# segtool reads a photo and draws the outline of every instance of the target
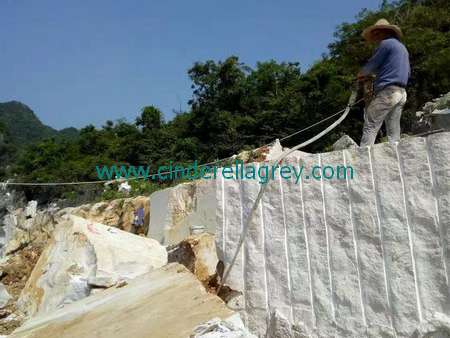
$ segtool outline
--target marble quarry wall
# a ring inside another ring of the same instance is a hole
[[[317,165],[350,165],[354,171],[354,178],[325,180],[305,179],[299,183],[281,178],[279,174],[271,181],[248,231],[248,235],[227,282],[230,287],[243,293],[233,305],[240,312],[250,330],[262,338],[270,331],[274,316],[288,322],[293,329],[305,336],[316,337],[412,337],[418,328],[438,317],[448,318],[450,311],[449,271],[450,267],[450,133],[442,133],[423,138],[405,138],[397,145],[379,144],[372,147],[356,148],[320,154],[297,153],[286,160],[286,164],[303,165],[307,168]],[[233,180],[220,178],[215,181],[200,181],[202,188],[195,193],[177,193],[177,189],[186,190],[182,185],[152,195],[150,230],[149,235],[168,245],[189,233],[189,226],[203,224],[209,232],[215,232],[219,257],[227,267],[235,251],[242,228],[261,185],[256,180]],[[197,201],[193,204],[185,203],[183,195],[189,196],[186,201]]]

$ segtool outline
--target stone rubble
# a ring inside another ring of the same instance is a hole
[[[167,263],[167,250],[151,238],[139,237],[116,229],[123,228],[131,232],[142,232],[146,231],[133,227],[134,212],[142,206],[145,211],[145,223],[148,227],[150,206],[149,197],[140,196],[135,198],[130,198],[84,205],[74,208],[59,209],[53,206],[40,210],[35,201],[30,201],[26,207],[15,210],[10,209],[3,222],[10,231],[10,238],[5,238],[4,257],[0,264],[3,280],[6,284],[5,293],[13,289],[13,297],[6,302],[8,306],[0,312],[0,333],[9,333],[27,318],[37,318],[66,307],[87,297],[102,294],[108,289],[126,287],[131,279],[135,278]],[[216,276],[217,257],[214,236],[208,233],[203,233],[206,227],[200,225],[194,220],[203,218],[202,214],[192,217],[193,223],[190,227],[190,231],[193,235],[177,245],[177,249],[188,246],[192,254],[191,267],[196,276],[206,287]],[[149,256],[139,243],[153,243],[154,249]],[[113,227],[108,227],[95,222],[106,222]],[[112,240],[118,236],[124,239],[117,241]],[[90,220],[83,219],[76,216],[77,214]],[[20,280],[16,280],[12,276],[19,276]],[[25,269],[23,274],[20,269]],[[47,244],[45,251],[41,254]]]
[[[37,201],[32,200],[32,201],[29,202],[25,209],[25,215],[27,219],[35,217],[37,212]]]
[[[278,310],[274,310],[270,315],[269,323],[266,335],[267,338],[294,338],[293,329],[288,319],[285,318]]]
[[[240,314],[235,314],[230,317],[226,319],[222,320],[218,318],[214,318],[198,326],[194,329],[194,333],[189,338],[258,338],[249,332],[245,327],[239,315]]]
[[[284,151],[279,140],[277,138],[275,141],[268,145],[263,146],[254,150],[244,151],[236,155],[230,156],[232,157],[224,162],[233,163],[238,160],[246,162],[258,162],[274,160]]]
[[[0,310],[0,334],[5,333],[9,333],[15,328],[20,325],[24,318],[23,314],[17,308],[16,303],[34,267],[49,239],[56,223],[57,216],[55,209],[51,207],[46,210],[38,210],[36,201],[31,201],[27,204],[14,210],[13,206],[22,204],[20,199],[14,198],[10,202],[14,202],[6,207],[7,213],[0,219],[2,230],[0,240],[0,281],[5,286],[6,290],[11,296],[8,303]],[[11,193],[8,197],[14,197],[15,193]]]
[[[417,124],[419,131],[444,129],[445,130],[450,131],[450,92],[446,94],[427,103],[423,106],[422,111],[415,112],[418,119]]]

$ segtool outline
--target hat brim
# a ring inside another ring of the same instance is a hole
[[[373,31],[378,30],[389,30],[393,32],[397,35],[398,38],[401,38],[403,35],[401,30],[398,26],[394,25],[374,25],[365,29],[362,34],[363,38],[367,40],[368,41],[373,41],[372,35]]]

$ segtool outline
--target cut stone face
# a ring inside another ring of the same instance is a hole
[[[179,185],[173,188],[166,189],[153,193],[150,198],[150,221],[148,237],[155,239],[164,245],[174,245],[186,239],[191,233],[193,227],[203,226],[206,232],[215,233],[215,211],[217,207],[215,195],[215,180],[202,180],[185,183]]]
[[[306,336],[409,337],[419,327],[432,320],[438,312],[449,317],[450,311],[449,270],[450,266],[450,133],[441,133],[422,138],[408,138],[395,145],[385,143],[363,148],[355,147],[322,154],[294,153],[283,163],[305,168],[301,182],[282,178],[279,171],[274,175],[249,225],[247,236],[234,264],[226,283],[238,295],[228,304],[238,311],[249,329],[258,336],[265,336],[273,314],[292,325],[292,332],[307,332]],[[226,269],[230,264],[249,214],[260,188],[259,180],[224,179],[219,168],[217,181],[200,180],[155,193],[151,197],[152,216],[149,235],[164,243],[178,242],[189,236],[191,225],[204,225],[207,232],[215,233],[217,252]],[[310,177],[313,165],[337,167],[344,166],[353,168],[346,175],[329,179]],[[253,163],[256,168],[265,163]]]
[[[421,325],[435,318],[436,313],[450,314],[449,271],[450,243],[450,133],[441,133],[424,138],[406,138],[396,145],[380,144],[370,147],[347,149],[324,154],[299,154],[286,160],[285,164],[304,165],[307,173],[313,165],[352,166],[354,174],[353,178],[314,179],[310,177],[297,184],[292,180],[281,179],[278,172],[270,183],[249,226],[248,234],[227,281],[227,285],[243,294],[240,310],[249,328],[260,336],[266,334],[271,313],[277,313],[294,327],[301,327],[308,335],[335,336],[409,337]],[[219,259],[229,266],[243,228],[260,187],[257,181],[221,180],[216,183],[217,212],[217,227],[216,236]]]

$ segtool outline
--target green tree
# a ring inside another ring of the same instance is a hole
[[[147,106],[142,109],[142,111],[141,116],[136,119],[136,124],[137,126],[141,126],[144,131],[161,128],[162,124],[164,123],[163,119],[163,115],[161,111],[157,108],[153,106]]]

